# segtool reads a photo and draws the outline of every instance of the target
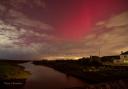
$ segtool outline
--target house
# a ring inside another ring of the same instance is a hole
[[[123,63],[128,63],[128,51],[124,52],[122,50],[120,56],[119,54],[120,58],[114,61],[114,63],[122,64]]]
[[[124,52],[122,51],[120,55],[120,62],[124,63],[128,63],[128,51]]]

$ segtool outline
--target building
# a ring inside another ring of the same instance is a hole
[[[114,63],[122,64],[123,63],[128,63],[128,51],[125,52],[121,51],[121,54],[119,56],[120,58],[116,60],[114,60]]]
[[[120,62],[123,63],[128,63],[128,51],[124,52],[122,51],[120,55]]]

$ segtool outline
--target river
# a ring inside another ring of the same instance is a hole
[[[28,63],[20,64],[25,67],[25,70],[29,71],[33,74],[26,80],[26,83],[24,87],[26,89],[64,89],[76,87],[82,87],[86,85],[86,83],[78,79],[71,76],[68,76],[51,68],[47,68],[49,67],[35,65],[30,62]]]
[[[43,66],[35,65],[30,62],[22,64],[19,64],[23,66],[24,66],[27,71],[31,72],[32,75],[26,80],[26,85],[25,83],[24,89],[128,89],[128,79],[124,80],[111,81],[109,82],[97,84],[94,85],[88,84],[87,83],[80,80],[71,76],[67,76],[66,74],[59,72],[51,68]]]

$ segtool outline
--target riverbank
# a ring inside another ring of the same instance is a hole
[[[15,61],[11,61],[11,63],[8,61],[0,61],[0,88],[5,89],[9,88],[7,89],[13,89],[14,87],[14,89],[18,87],[20,87],[18,89],[21,87],[23,87],[27,78],[31,75],[31,73],[27,71],[24,70],[26,69],[22,66],[18,65],[19,63],[20,62],[16,63],[18,62],[15,63]],[[22,61],[21,63],[23,63]]]
[[[125,79],[128,79],[128,66],[117,66],[107,65],[103,65],[98,63],[94,65],[88,65],[90,64],[86,65],[80,63],[82,62],[70,60],[49,61],[44,60],[42,61],[34,61],[33,63],[37,65],[41,65],[45,66],[50,67],[56,70],[66,74],[68,76],[73,76],[78,78],[84,81],[85,81],[90,84],[95,84],[105,82]]]

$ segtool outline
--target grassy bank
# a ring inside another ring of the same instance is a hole
[[[29,72],[24,70],[24,67],[20,66],[14,62],[13,64],[8,62],[2,62],[4,61],[1,62],[0,60],[0,79],[25,79],[31,74]]]

